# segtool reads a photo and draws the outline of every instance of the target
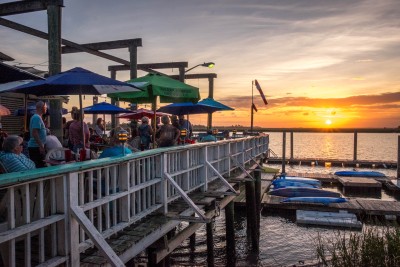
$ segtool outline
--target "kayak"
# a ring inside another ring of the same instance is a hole
[[[267,193],[270,195],[286,197],[341,197],[341,194],[339,193],[325,190],[316,188],[294,187],[287,187],[283,188],[280,188],[272,190]]]
[[[303,187],[314,188],[318,188],[321,186],[314,184],[309,184],[304,182],[300,182],[296,180],[279,179],[272,181],[272,185],[274,186],[274,189],[286,187]]]
[[[295,202],[310,203],[317,203],[327,205],[331,203],[343,203],[349,201],[345,198],[341,197],[291,197],[287,198],[280,202],[287,203]]]
[[[308,178],[293,176],[281,176],[281,177],[274,180],[273,182],[275,181],[279,181],[281,180],[286,181],[293,181],[310,184],[319,187],[321,186],[321,182],[320,181],[316,179]]]
[[[382,172],[370,171],[340,171],[333,173],[338,176],[342,176],[359,177],[385,177],[385,174],[381,173]]]

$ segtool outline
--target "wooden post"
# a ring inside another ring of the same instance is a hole
[[[193,233],[189,238],[189,244],[191,252],[194,252],[196,247],[196,233]]]
[[[354,133],[354,144],[353,157],[353,161],[356,161],[357,159],[357,130],[355,130]]]
[[[255,179],[255,199],[256,209],[257,223],[256,227],[257,231],[257,235],[260,236],[260,220],[261,202],[261,170],[258,166],[256,170],[256,171],[253,172],[253,176]]]
[[[212,219],[211,222],[207,223],[206,224],[207,248],[207,266],[211,266],[210,267],[214,266],[214,242],[213,237],[214,233],[213,229],[214,227],[214,223]],[[206,210],[208,210],[211,208],[207,207]]]
[[[286,173],[285,169],[286,159],[286,131],[283,132],[282,149],[282,169],[281,173],[284,174]]]
[[[61,72],[61,6],[55,4],[50,1],[47,7],[48,25],[48,34],[49,38],[48,43],[49,70],[49,75],[51,76],[57,74]],[[58,99],[48,101],[51,107],[49,112],[51,120],[50,122],[52,133],[57,136],[61,141],[63,137],[61,113],[60,111],[62,108],[62,101]]]
[[[208,78],[209,82],[209,93],[208,98],[209,98],[213,99],[214,85],[213,80],[214,82],[214,78],[212,77],[210,77]],[[207,128],[207,129],[211,129],[212,127],[212,113],[208,113]]]
[[[293,146],[294,142],[293,137],[293,131],[291,131],[290,134],[290,142],[291,146],[290,147],[291,151],[290,158],[292,161],[294,158],[294,154],[293,156],[294,152],[293,154],[294,149]]]
[[[400,134],[398,137],[398,151],[397,166],[397,179],[400,179]]]
[[[236,266],[236,258],[235,241],[234,220],[234,202],[232,201],[225,206],[225,210],[226,232],[226,246],[227,266],[232,266],[232,267]]]
[[[116,119],[116,115],[111,115],[111,129],[113,129],[117,126],[119,122],[117,118]],[[111,77],[112,79],[116,79],[116,72],[115,70],[111,70]],[[120,102],[114,99],[111,99],[111,104],[116,105],[120,104],[118,103]],[[106,124],[105,122],[105,126],[106,128]]]
[[[130,61],[130,79],[138,78],[137,77],[137,46],[135,45],[131,45],[130,47],[129,45]]]
[[[258,241],[257,220],[256,210],[255,189],[255,185],[254,181],[246,181],[245,184],[246,195],[247,227],[247,233],[250,238],[251,238],[252,246],[252,250],[255,252],[259,251]]]

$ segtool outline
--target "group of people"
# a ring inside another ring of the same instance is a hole
[[[155,145],[152,147],[167,147],[172,146],[177,144],[181,135],[181,130],[185,129],[187,134],[187,138],[191,138],[193,131],[192,124],[182,116],[171,116],[163,115],[161,119],[157,118],[156,129],[154,129],[149,123],[149,118],[144,116],[141,120],[141,125],[137,126],[134,123],[134,128],[132,128],[133,146],[137,146],[141,150],[145,150],[150,148],[150,144],[155,140]],[[135,139],[136,135],[138,137]]]
[[[41,168],[46,166],[44,161],[46,153],[52,149],[66,147],[70,149],[75,153],[81,148],[90,149],[90,140],[93,141],[93,138],[102,138],[105,132],[102,118],[98,118],[94,127],[90,129],[87,124],[83,121],[83,117],[79,109],[73,106],[71,113],[72,120],[67,122],[63,117],[63,133],[64,139],[62,144],[56,136],[52,135],[46,127],[43,116],[47,111],[47,104],[41,100],[36,103],[36,113],[30,118],[29,132],[25,141],[21,136],[11,135],[3,139],[3,151],[0,152],[0,162],[5,172],[11,172],[28,170],[36,168]],[[180,139],[182,129],[186,129],[186,138],[191,138],[193,133],[192,124],[182,116],[171,116],[163,115],[156,125],[155,129],[149,124],[149,117],[143,117],[139,126],[136,122],[131,129],[131,137],[125,146],[122,141],[118,138],[118,133],[123,129],[119,127],[110,132],[109,147],[103,150],[99,158],[131,154],[132,152],[149,149],[155,139],[154,147],[167,147],[176,145]],[[210,131],[207,136],[203,137],[201,141],[215,141],[215,138]],[[27,152],[24,152],[24,146],[27,146]]]

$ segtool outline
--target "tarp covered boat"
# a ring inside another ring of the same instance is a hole
[[[328,205],[331,203],[343,203],[349,201],[345,198],[341,197],[290,197],[280,201],[283,203],[301,202],[302,203],[316,203],[321,204]]]
[[[385,174],[381,173],[382,172],[370,171],[339,171],[334,173],[335,175],[340,176],[358,177],[385,177]]]
[[[321,186],[321,182],[320,181],[316,179],[308,178],[293,176],[281,176],[273,181],[273,182],[278,181],[284,180],[289,181],[293,181],[310,184],[313,185],[320,187]]]
[[[270,195],[285,197],[341,197],[340,193],[325,190],[316,188],[294,187],[284,187],[286,188],[281,188],[272,190],[267,193]]]
[[[272,184],[274,187],[274,189],[288,187],[300,187],[315,188],[319,188],[320,186],[318,185],[310,184],[302,182],[297,182],[299,181],[293,180],[279,179],[273,181]]]

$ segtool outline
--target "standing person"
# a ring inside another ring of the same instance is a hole
[[[29,158],[33,160],[37,168],[45,167],[46,166],[44,162],[46,152],[45,149],[46,138],[47,134],[45,125],[42,119],[43,114],[45,114],[47,110],[47,106],[45,102],[39,100],[36,104],[36,114],[33,115],[30,120],[30,139],[28,143]]]
[[[35,163],[24,155],[22,152],[23,148],[23,138],[15,135],[11,135],[5,139],[3,145],[3,150],[0,154],[0,161],[5,169],[6,172],[16,172],[28,170],[35,169]]]
[[[105,127],[104,129],[103,120],[102,118],[98,118],[96,122],[96,124],[94,128],[94,133],[100,137],[102,137],[104,133]]]
[[[189,120],[184,119],[184,115],[179,115],[179,122],[180,130],[185,129],[187,130],[187,135],[185,136],[190,139],[192,135],[193,130],[192,125]]]
[[[149,149],[150,141],[151,143],[151,138],[153,134],[153,130],[149,124],[149,119],[148,117],[144,117],[141,119],[142,123],[138,129],[141,142],[141,147],[142,145],[143,149]]]
[[[74,121],[70,124],[69,129],[69,141],[72,146],[72,149],[74,153],[76,153],[78,148],[83,148],[85,143],[85,148],[90,148],[89,136],[90,134],[88,125],[84,122],[81,114],[79,110],[78,111],[75,115]],[[82,136],[82,124],[83,126],[83,135],[85,136]]]
[[[73,106],[71,110],[71,118],[73,119],[65,123],[65,125],[63,129],[64,131],[64,140],[63,144],[65,148],[66,147],[72,150],[72,145],[69,140],[69,128],[72,122],[76,121],[78,110],[79,109],[75,106]]]
[[[159,135],[159,137],[156,141],[159,147],[165,147],[174,146],[177,142],[178,139],[180,135],[180,133],[179,129],[171,125],[170,122],[169,118],[166,114],[161,117],[161,121],[163,124],[158,131]]]

